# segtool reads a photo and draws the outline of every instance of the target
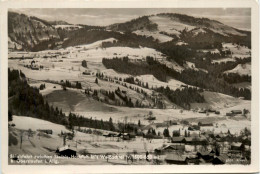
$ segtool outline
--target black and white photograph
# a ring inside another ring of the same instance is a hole
[[[8,166],[25,165],[50,165],[54,166],[65,165],[121,165],[140,166],[177,165],[248,166],[252,165],[252,118],[258,116],[252,114],[252,81],[255,75],[251,72],[252,56],[252,8],[105,8],[39,8],[7,8],[8,54],[7,60],[8,78],[8,114],[2,116],[8,118],[8,136]]]

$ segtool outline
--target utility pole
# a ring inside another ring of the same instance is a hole
[[[66,143],[66,135],[64,135],[63,138],[63,144],[65,147]]]
[[[20,141],[20,150],[22,147],[23,136],[23,132],[21,132]]]

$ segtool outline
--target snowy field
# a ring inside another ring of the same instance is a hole
[[[232,58],[242,58],[240,59],[251,57],[251,49],[247,48],[249,47],[244,46],[240,46],[236,44],[228,43],[222,43],[222,47],[225,48],[222,50],[230,50],[232,53]]]
[[[15,128],[23,130],[25,130],[32,129],[30,130],[35,131],[38,129],[52,129],[54,137],[55,136],[59,136],[57,135],[61,133],[61,131],[66,132],[70,132],[62,125],[60,125],[47,121],[35,118],[23,116],[15,116],[14,114],[12,123],[16,124],[15,125]]]
[[[191,104],[192,108],[202,108],[207,109],[211,108],[214,109],[218,109],[222,114],[222,111],[225,116],[225,112],[228,112],[233,109],[232,108],[236,106],[238,110],[239,109],[243,109],[243,108],[251,110],[251,101],[244,100],[227,95],[219,93],[207,91],[205,91],[201,94],[205,97],[206,103],[193,103]]]
[[[95,100],[90,96],[83,95],[83,90],[72,89],[68,88],[66,92],[62,90],[60,85],[45,82],[43,81],[50,80],[58,81],[65,80],[69,80],[72,82],[80,81],[82,85],[83,89],[89,88],[98,90],[103,89],[113,91],[120,87],[121,90],[125,90],[133,100],[142,100],[142,95],[119,84],[100,80],[98,84],[95,83],[96,73],[102,73],[108,77],[127,78],[128,74],[119,73],[111,69],[106,69],[102,63],[102,58],[122,57],[127,56],[131,59],[145,59],[146,56],[151,56],[157,58],[160,62],[165,64],[169,67],[181,72],[184,68],[180,66],[175,62],[167,61],[165,57],[159,52],[153,49],[141,47],[137,48],[121,47],[101,48],[102,42],[117,42],[114,38],[104,40],[95,42],[91,44],[81,45],[58,50],[48,50],[34,53],[28,52],[18,52],[10,53],[8,57],[31,57],[35,61],[35,65],[44,67],[40,70],[34,70],[24,67],[24,65],[31,65],[32,59],[26,59],[22,60],[16,59],[9,59],[8,63],[10,68],[22,70],[29,79],[29,85],[37,87],[44,83],[47,87],[40,92],[49,103],[62,109],[66,114],[73,112],[88,118],[90,118],[107,121],[111,117],[115,123],[122,122],[127,118],[128,122],[137,124],[139,120],[145,125],[152,125],[156,123],[162,123],[169,120],[174,120],[178,121],[185,120],[196,122],[203,120],[213,120],[214,124],[219,123],[223,127],[214,128],[216,131],[230,129],[232,132],[237,133],[246,126],[250,127],[250,120],[243,118],[236,120],[226,118],[225,114],[236,108],[240,110],[247,109],[251,112],[251,101],[243,100],[222,94],[206,91],[202,92],[207,103],[192,103],[190,108],[212,108],[220,111],[220,115],[213,114],[207,115],[196,112],[184,110],[173,106],[166,109],[135,108],[121,107],[106,104]],[[55,134],[61,133],[60,131],[66,129],[62,126],[56,126],[46,122],[42,122],[37,119],[26,117],[18,117],[14,116],[14,123],[17,124],[17,128],[27,130],[29,126],[34,130],[38,128],[38,124],[42,128],[47,123],[50,127],[55,126]],[[152,75],[142,75],[134,77],[142,82],[148,83],[150,87],[155,87],[168,86],[174,90],[186,84],[174,79],[170,79],[166,82],[159,81]],[[153,121],[145,120],[150,110],[157,119]],[[191,62],[187,62],[185,68],[199,69]],[[81,66],[81,60],[87,60],[87,68]],[[152,94],[152,90],[143,88],[148,94]],[[44,58],[44,56],[49,56],[55,54],[55,58]],[[87,70],[91,75],[81,75]],[[142,89],[139,86],[131,84],[132,88],[133,87]],[[179,129],[180,127],[173,126],[169,129]],[[94,139],[90,135],[88,139]],[[245,69],[251,69],[246,66]],[[99,149],[103,149],[102,145]]]
[[[112,153],[120,155],[125,155],[129,152],[131,153],[135,152],[140,155],[143,154],[144,156],[146,151],[153,153],[156,148],[160,148],[163,144],[167,144],[167,139],[149,140],[139,137],[134,140],[127,141],[117,138],[107,138],[101,135],[88,134],[80,132],[76,130],[75,135],[73,140],[66,140],[66,145],[76,150],[80,156],[81,150],[91,154],[101,154]],[[34,126],[39,125],[44,126],[44,129],[52,129],[54,133],[53,135],[43,136],[40,137],[35,134],[31,138],[24,137],[22,145],[22,149],[20,149],[20,140],[16,146],[13,145],[9,147],[9,154],[23,154],[40,155],[44,154],[49,155],[54,155],[57,148],[63,146],[63,138],[57,135],[62,131],[65,132],[69,132],[64,126],[55,124],[50,122],[33,118],[26,117],[20,116],[14,116],[14,121],[12,122],[16,124],[15,128],[11,128],[12,134],[18,139],[21,133],[21,132],[30,130],[35,131],[38,128]],[[58,159],[59,163],[64,164],[106,164],[107,160],[97,159],[89,161],[91,159],[82,159],[78,158],[73,160]],[[120,160],[111,160],[109,164],[119,164],[117,163],[127,164],[124,158]],[[83,127],[80,129],[89,129]]]
[[[138,35],[140,35],[150,37],[150,36],[154,38],[156,40],[157,38],[160,43],[167,42],[173,40],[173,38],[163,34],[159,33],[159,31],[152,31],[154,32],[143,30],[137,30],[132,33],[134,33]]]
[[[160,81],[155,77],[152,75],[139,75],[141,76],[136,76],[135,78],[142,82],[150,84],[149,85],[149,87],[157,88],[162,87],[167,87],[167,85],[170,89],[175,90],[178,88],[182,88],[181,85],[187,85],[184,83],[174,79],[170,79],[168,82],[164,82]],[[188,84],[187,86],[189,86]]]
[[[187,29],[189,31],[197,27],[189,25],[187,25],[177,21],[178,20],[171,20],[171,18],[167,17],[153,16],[148,18],[154,23],[158,24],[158,27],[159,31],[163,31],[167,33],[172,34],[179,36],[181,31],[184,31],[182,30]]]
[[[212,60],[211,64],[212,62],[213,64],[216,63],[220,63],[225,62],[223,63],[230,62],[235,62],[236,60],[232,58],[221,58],[223,59]]]
[[[226,71],[223,73],[230,74],[228,73],[233,73],[241,75],[247,75],[251,76],[251,63],[248,63],[244,64],[238,64],[234,69]]]

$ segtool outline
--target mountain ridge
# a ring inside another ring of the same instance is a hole
[[[250,37],[251,39],[251,32],[233,28],[218,21],[207,18],[198,18],[182,14],[172,13],[161,13],[154,15],[147,15],[139,17],[123,23],[117,23],[104,27],[85,25],[77,25],[73,31],[67,31],[66,29],[54,26],[61,25],[71,25],[65,21],[47,21],[33,16],[29,16],[13,12],[8,12],[8,23],[9,49],[14,50],[41,51],[40,50],[57,48],[57,43],[62,44],[65,39],[69,39],[87,31],[98,30],[102,33],[110,30],[116,32],[120,32],[121,34],[130,33],[134,33],[138,36],[144,36],[148,38],[154,38],[154,41],[159,43],[172,41],[176,43],[184,41],[192,46],[204,39],[206,41],[213,44],[215,42],[225,42],[240,43],[249,47],[251,47]],[[25,27],[29,25],[29,28]]]

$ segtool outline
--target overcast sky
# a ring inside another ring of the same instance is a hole
[[[62,20],[72,24],[78,24],[95,25],[104,26],[109,25],[115,23],[125,22],[132,19],[140,16],[161,13],[177,13],[190,15],[196,17],[205,17],[217,20],[223,23],[231,26],[236,28],[250,30],[251,28],[251,12],[250,8],[230,8],[226,9],[218,8],[195,8],[191,9],[185,8],[173,8],[169,9],[165,8],[156,8],[158,9],[150,8],[142,8],[137,9],[132,8],[110,9],[70,8],[58,8],[54,9],[46,8],[23,9],[11,9],[9,10],[34,16],[50,21],[58,20]]]

